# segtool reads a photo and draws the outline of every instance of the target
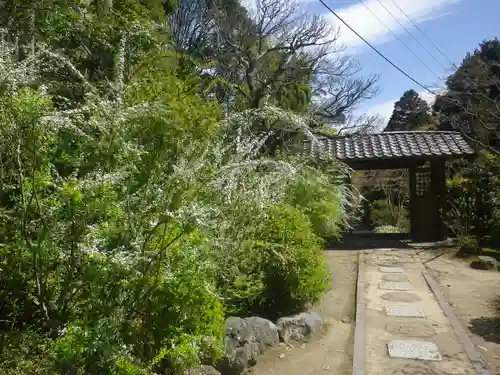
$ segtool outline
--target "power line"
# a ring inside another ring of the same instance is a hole
[[[397,3],[395,0],[391,0],[400,11],[400,12],[404,14],[405,16],[413,25],[429,42],[450,64],[456,67],[456,66],[451,59],[449,59],[446,55],[430,38],[410,17]]]
[[[419,86],[433,95],[437,95],[437,93],[427,87],[419,82],[407,73],[394,63],[369,42],[355,30],[334,11],[323,1],[325,0],[319,0],[320,3],[347,27],[351,31],[380,56],[387,62],[405,76]]]
[[[459,68],[430,38],[411,18],[397,3],[395,0],[391,0],[394,4],[400,11],[427,40],[454,68],[458,70]],[[499,88],[499,83],[492,77],[487,69],[480,63],[479,65],[480,69],[484,72],[488,79],[492,82]]]
[[[395,5],[405,16],[413,25],[429,42],[454,68],[458,70],[459,68],[451,59],[447,57],[447,56],[430,38],[411,18],[397,3],[395,0],[391,0]],[[490,74],[488,70],[480,63],[479,66],[480,68],[490,81],[492,81],[498,88],[498,84],[495,80]]]
[[[408,30],[380,0],[376,0],[387,12],[410,36],[431,56],[444,70],[448,70],[447,69],[429,50]]]
[[[431,73],[435,75],[438,80],[440,80],[440,78],[435,71],[426,64],[408,45],[386,24],[369,8],[363,0],[357,0],[382,24],[401,44],[402,44],[428,69]]]

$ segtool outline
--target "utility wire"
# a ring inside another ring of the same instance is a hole
[[[430,38],[411,18],[398,4],[395,0],[391,0],[394,4],[400,11],[413,25],[429,42],[454,68],[458,70],[459,68]],[[489,80],[495,84],[500,89],[499,84],[490,74],[487,68],[484,67],[482,63],[478,63],[480,68]],[[380,0],[376,0],[379,2],[380,4]]]
[[[458,66],[434,43],[430,38],[411,18],[398,4],[395,0],[391,0],[394,4],[400,11],[413,25],[427,40],[452,66],[458,70]],[[489,73],[480,63],[480,67],[487,76],[491,79]]]
[[[422,84],[407,73],[394,63],[382,53],[362,36],[355,30],[342,18],[325,3],[324,0],[319,0],[320,3],[347,27],[351,31],[380,56],[388,63],[396,69],[402,74],[412,81],[420,87],[432,94],[437,96],[437,93]]]
[[[405,15],[405,16],[412,24],[427,40],[450,64],[456,67],[455,63],[449,58],[447,56],[430,38],[410,17],[401,7],[395,0],[391,0],[401,13]]]
[[[435,44],[430,38],[411,18],[398,4],[395,0],[391,0],[394,4],[405,16],[413,25],[429,42],[454,68],[459,69],[459,67]],[[495,83],[494,79],[491,77],[487,69],[481,64],[479,64],[480,67],[489,79]]]
[[[458,70],[460,68],[433,42],[430,38],[411,18],[398,4],[395,0],[391,0],[394,4],[400,11],[413,25],[429,42],[454,68]],[[487,68],[484,67],[482,63],[478,63],[480,68],[489,80],[499,88],[500,86],[498,82],[495,78],[491,76]]]
[[[403,44],[406,48],[406,49],[412,53],[434,76],[439,80],[441,79],[436,72],[425,63],[407,44],[385,23],[369,8],[363,0],[357,0],[383,25],[401,44]]]
[[[381,0],[377,0],[377,1],[387,12],[406,32],[437,62],[444,70],[448,70],[447,69],[430,51],[412,34],[394,15],[382,2]],[[413,1],[417,1],[419,0],[415,0]]]

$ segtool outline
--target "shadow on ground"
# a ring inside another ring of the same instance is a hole
[[[471,332],[481,337],[485,340],[491,342],[500,344],[500,317],[479,317],[481,318],[476,318],[469,321],[469,328]]]
[[[330,250],[353,250],[376,249],[412,249],[409,245],[409,238],[408,234],[387,234],[365,233],[361,233],[353,232],[355,233],[346,234],[340,242],[332,240],[327,242],[327,248]]]
[[[471,332],[481,337],[485,340],[491,342],[500,344],[500,296],[492,303],[496,312],[496,316],[492,317],[481,317],[469,320],[469,328]]]
[[[442,249],[454,246],[454,242],[451,238],[444,241],[432,242],[417,242],[410,240],[410,235],[407,233],[399,233],[381,234],[364,231],[362,232],[354,232],[344,235],[340,241],[332,240],[327,241],[326,246],[328,250],[370,250],[375,249],[386,250],[421,250]]]

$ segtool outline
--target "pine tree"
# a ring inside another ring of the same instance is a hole
[[[428,103],[420,97],[416,91],[411,89],[406,91],[400,99],[395,103],[392,115],[384,131],[409,131],[421,129],[424,126],[430,122],[430,109]]]
[[[466,55],[461,64],[454,73],[449,76],[446,82],[446,91],[441,95],[437,96],[433,108],[436,115],[440,120],[442,130],[459,130],[465,132],[484,143],[489,143],[493,146],[498,147],[497,133],[500,129],[499,121],[500,95],[500,40],[496,39],[483,41],[475,51]]]

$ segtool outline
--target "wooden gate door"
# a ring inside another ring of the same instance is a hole
[[[430,167],[428,168],[414,168],[410,169],[410,218],[411,236],[414,241],[434,241],[439,236],[438,232],[439,222],[438,224],[439,215],[439,211],[437,203],[437,196],[433,193],[432,180],[432,171]]]

